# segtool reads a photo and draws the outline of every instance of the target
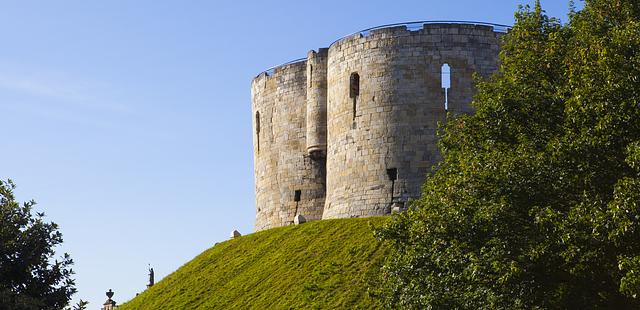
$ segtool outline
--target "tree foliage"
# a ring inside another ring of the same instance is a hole
[[[476,113],[448,120],[439,141],[443,160],[425,182],[421,198],[415,201],[411,210],[398,216],[376,234],[393,246],[394,252],[383,269],[383,286],[379,293],[391,308],[443,309],[456,308],[526,309],[533,308],[609,309],[640,308],[640,0],[587,0],[582,11],[570,13],[570,22],[563,26],[557,19],[547,17],[537,1],[535,8],[521,7],[516,14],[516,24],[504,38],[499,73],[478,83],[474,105]]]
[[[81,299],[77,303],[70,308],[67,308],[67,310],[86,310],[89,303],[88,301],[85,301]]]
[[[52,309],[63,309],[68,303],[72,294],[76,292],[74,281],[71,277],[73,273],[70,267],[73,262],[66,252],[60,260],[54,260],[55,253],[54,248],[63,242],[62,236],[55,223],[48,223],[43,220],[45,213],[32,213],[35,202],[31,201],[21,204],[15,200],[13,192],[15,186],[11,180],[5,181],[0,180],[0,309],[23,309],[27,310]]]

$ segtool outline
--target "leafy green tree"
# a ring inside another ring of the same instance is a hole
[[[15,200],[13,192],[15,185],[11,180],[5,181],[0,180],[0,309],[38,310],[43,309],[62,309],[68,304],[72,294],[76,292],[74,281],[71,277],[73,273],[70,267],[73,262],[66,252],[60,260],[54,260],[54,248],[63,242],[62,236],[56,224],[44,222],[44,213],[32,214],[32,209],[36,202],[31,201],[21,204]]]
[[[527,309],[533,308],[606,309],[640,309],[640,0],[587,0],[582,11],[572,11],[567,25],[546,16],[537,2],[534,8],[521,7],[516,14],[516,23],[505,37],[501,53],[501,69],[492,77],[478,82],[474,106],[477,113],[449,119],[441,135],[440,146],[443,160],[425,182],[421,198],[415,201],[411,210],[400,215],[376,234],[391,244],[394,250],[383,270],[380,294],[391,308],[448,309],[452,308]]]
[[[78,303],[71,308],[66,308],[69,310],[86,310],[89,303],[88,301],[83,301],[85,300],[80,299]]]

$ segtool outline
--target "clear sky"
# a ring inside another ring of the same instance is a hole
[[[58,223],[66,241],[59,250],[72,254],[79,293],[73,298],[91,301],[90,309],[99,309],[106,299],[105,290],[114,289],[116,302],[124,302],[145,289],[148,263],[154,267],[157,281],[217,242],[227,239],[234,228],[245,234],[252,232],[255,217],[250,99],[250,82],[259,72],[274,65],[305,56],[309,50],[325,46],[344,35],[377,25],[414,20],[470,20],[512,24],[516,5],[534,0],[464,1],[241,1],[0,1],[0,117],[2,128],[0,155],[0,179],[14,179],[19,200],[35,199],[50,221]],[[543,9],[566,22],[568,1],[542,0]]]

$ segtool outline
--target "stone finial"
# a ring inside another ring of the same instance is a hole
[[[230,239],[233,239],[241,236],[241,233],[237,230],[233,230],[230,237],[232,238]]]
[[[294,224],[297,225],[302,224],[306,222],[306,218],[303,215],[299,214],[294,217]]]
[[[116,306],[116,302],[112,300],[114,293],[110,288],[109,291],[106,292],[106,297],[107,295],[108,299],[103,305],[102,310],[115,310]]]

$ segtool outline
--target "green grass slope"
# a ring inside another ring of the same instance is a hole
[[[297,226],[289,226],[267,230],[220,243],[201,254],[140,295],[118,308],[119,310],[138,309],[228,309],[233,308],[248,309],[298,309],[302,308],[331,309],[371,309],[380,308],[379,303],[368,296],[367,289],[377,274],[388,250],[373,237],[371,227],[381,226],[387,218],[374,218],[329,220],[312,222]]]

